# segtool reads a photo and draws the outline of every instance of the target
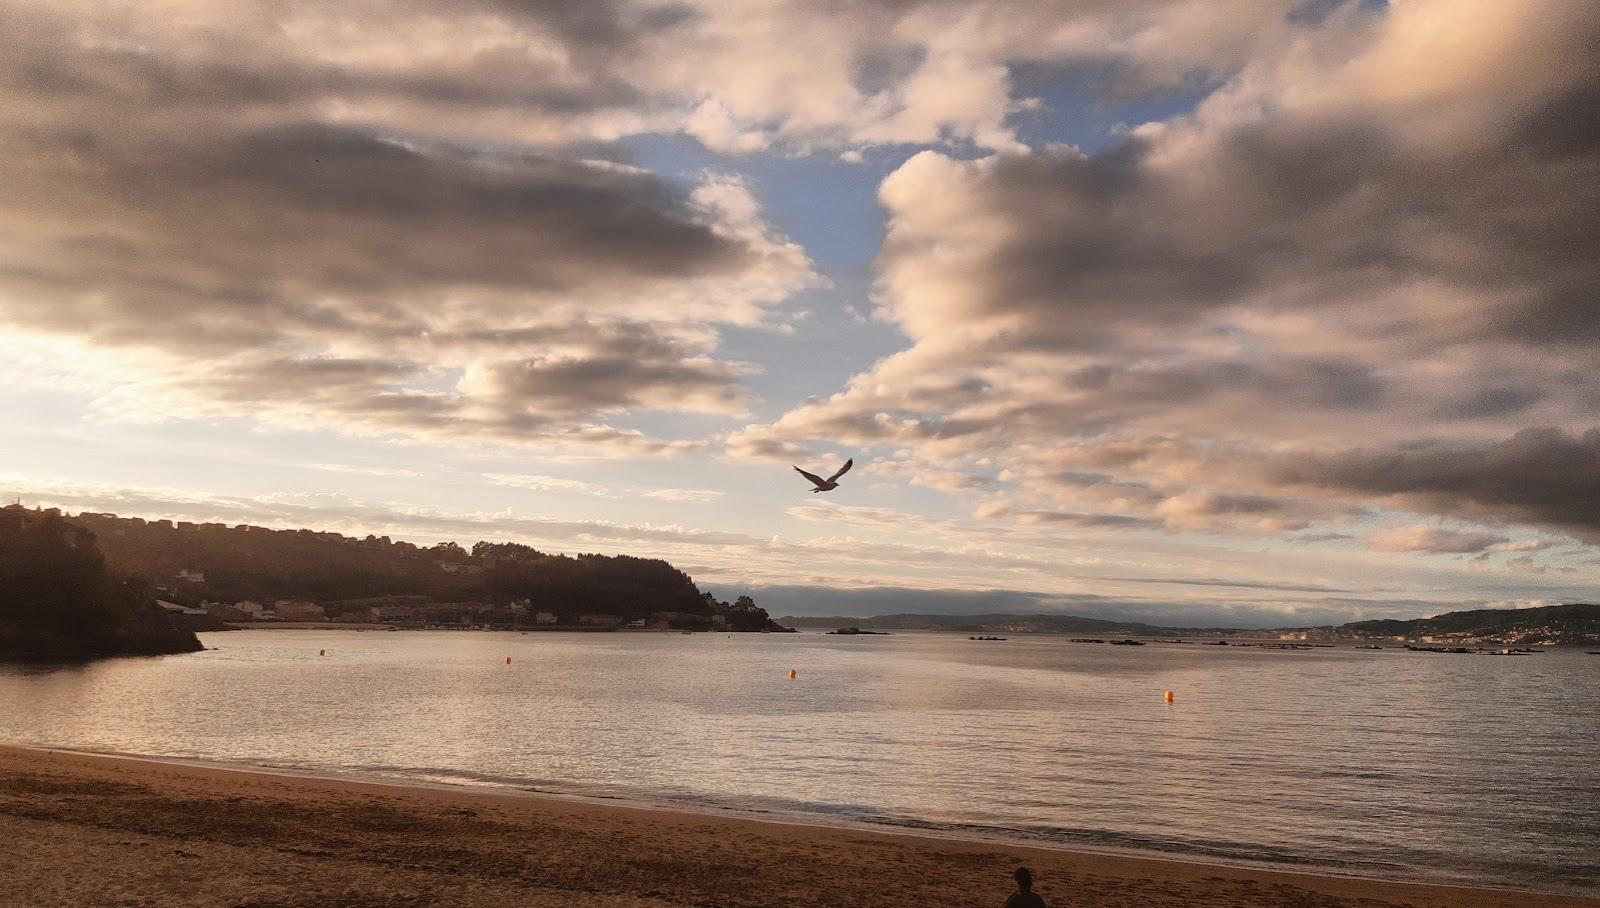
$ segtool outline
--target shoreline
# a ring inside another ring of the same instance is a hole
[[[318,888],[320,898],[343,898],[354,892],[433,891],[426,904],[571,904],[577,891],[585,904],[631,905],[912,904],[999,903],[1005,896],[1008,872],[1022,862],[1033,867],[1051,904],[1418,905],[1595,906],[1600,900],[1512,889],[1390,881],[1320,872],[1268,869],[1163,856],[1030,845],[871,825],[644,804],[602,797],[93,752],[37,746],[0,745],[0,826],[20,857],[0,858],[0,877],[13,892],[43,886],[35,905],[103,901],[101,886],[123,887],[116,899],[154,898],[165,904],[232,904],[228,899],[171,888],[178,862],[147,854],[132,866],[119,859],[133,835],[134,849],[206,856],[204,879],[255,904],[301,903],[299,895],[279,903],[258,893],[284,885],[275,869],[285,860],[310,864],[296,884]],[[454,855],[451,861],[391,862],[394,853]],[[620,864],[624,869],[592,879],[590,867]],[[873,887],[886,869],[897,875],[885,891]],[[464,872],[475,895],[458,892]]]
[[[803,829],[827,830],[1055,853],[1081,858],[1104,857],[1238,871],[1433,888],[1462,889],[1518,896],[1570,897],[1566,893],[1473,882],[1390,877],[1362,874],[1312,862],[1232,859],[1201,854],[1088,843],[1061,844],[1044,839],[1005,835],[1003,828],[986,835],[983,827],[945,828],[864,820],[822,814],[722,805],[713,801],[689,802],[635,795],[557,791],[504,781],[458,776],[450,780],[373,771],[305,768],[87,749],[52,745],[0,744],[0,757],[8,748],[54,754],[276,778],[437,792],[490,795],[518,799],[733,820]]]

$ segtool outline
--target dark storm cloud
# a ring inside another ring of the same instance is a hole
[[[537,412],[565,415],[643,407],[675,409],[737,410],[741,403],[735,381],[748,371],[736,365],[704,358],[673,357],[650,360],[625,355],[608,355],[571,359],[534,359],[490,364],[482,369],[477,390],[489,399],[514,401]]]
[[[1376,449],[1359,448],[1322,454],[1306,454],[1276,462],[1270,473],[1272,482],[1399,498],[1417,507],[1432,511],[1493,520],[1532,524],[1600,541],[1600,513],[1594,506],[1600,499],[1600,428],[1577,434],[1553,428],[1523,430],[1507,440],[1480,444],[1438,443]]]
[[[595,284],[598,270],[617,285],[741,267],[741,246],[716,235],[681,196],[647,175],[534,156],[483,156],[441,148],[416,148],[338,128],[309,126],[254,133],[158,138],[129,142],[121,131],[69,143],[12,142],[9,169],[19,182],[4,210],[13,225],[47,210],[50,233],[36,237],[28,285],[58,292],[34,317],[93,323],[105,331],[187,331],[186,316],[213,327],[237,315],[241,331],[275,332],[283,322],[304,323],[320,308],[312,299],[353,297],[362,301],[361,312],[324,313],[350,320],[404,318],[386,298],[461,288],[571,293]],[[111,296],[106,312],[82,313],[63,308],[87,286]],[[150,319],[156,307],[181,320]]]
[[[1542,400],[1547,395],[1539,389],[1501,385],[1479,389],[1450,402],[1441,410],[1440,415],[1448,418],[1465,419],[1480,419],[1497,417],[1522,412]]]
[[[1054,149],[1035,155],[1000,158],[984,186],[991,214],[1014,226],[1014,241],[1001,248],[990,264],[986,306],[1047,317],[1049,324],[1036,323],[1028,342],[1058,347],[1069,331],[1087,345],[1103,338],[1093,327],[1127,318],[1126,301],[1131,297],[1143,301],[1137,315],[1160,320],[1190,306],[1227,300],[1251,280],[1251,262],[1223,246],[1209,249],[1141,219],[1158,215],[1150,201],[1160,190],[1142,169],[1148,144],[1135,139],[1114,150],[1087,158],[1073,149]],[[883,252],[891,267],[899,251],[891,240]]]

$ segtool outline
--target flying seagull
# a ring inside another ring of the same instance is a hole
[[[838,484],[836,480],[850,470],[853,464],[853,458],[851,458],[830,477],[823,479],[796,466],[793,468],[817,487],[812,490],[813,493],[830,491],[837,488]]]

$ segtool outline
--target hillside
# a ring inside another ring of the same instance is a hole
[[[120,655],[149,655],[198,651],[204,648],[191,631],[174,626],[156,603],[149,585],[109,570],[92,533],[57,516],[13,506],[0,509],[0,658],[22,660],[78,660]]]
[[[1370,638],[1401,637],[1408,639],[1431,637],[1437,640],[1457,640],[1465,642],[1520,644],[1537,643],[1556,644],[1587,644],[1600,642],[1600,604],[1577,603],[1524,609],[1494,609],[1451,612],[1427,618],[1408,620],[1373,620],[1346,624],[1337,629],[1344,635]]]
[[[162,589],[162,597],[185,605],[294,602],[309,603],[330,620],[398,620],[402,623],[530,624],[541,611],[561,625],[619,623],[647,617],[689,628],[727,627],[737,630],[777,629],[747,596],[730,606],[701,593],[689,576],[663,560],[620,555],[554,555],[515,543],[478,542],[469,550],[451,542],[425,547],[376,535],[359,538],[328,532],[139,519],[87,512],[67,520],[96,534],[110,569],[147,578]]]

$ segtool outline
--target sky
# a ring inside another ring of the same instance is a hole
[[[785,613],[1053,611],[1190,624],[1295,625],[1594,599],[1600,558],[1600,5],[1578,0],[1195,0],[1020,2],[793,0],[358,0],[337,4],[275,0],[0,0],[0,495],[32,505],[443,541],[516,540],[551,550],[664,557],[725,599],[749,591]],[[827,475],[850,456],[856,465],[834,492],[813,495],[791,464]]]

